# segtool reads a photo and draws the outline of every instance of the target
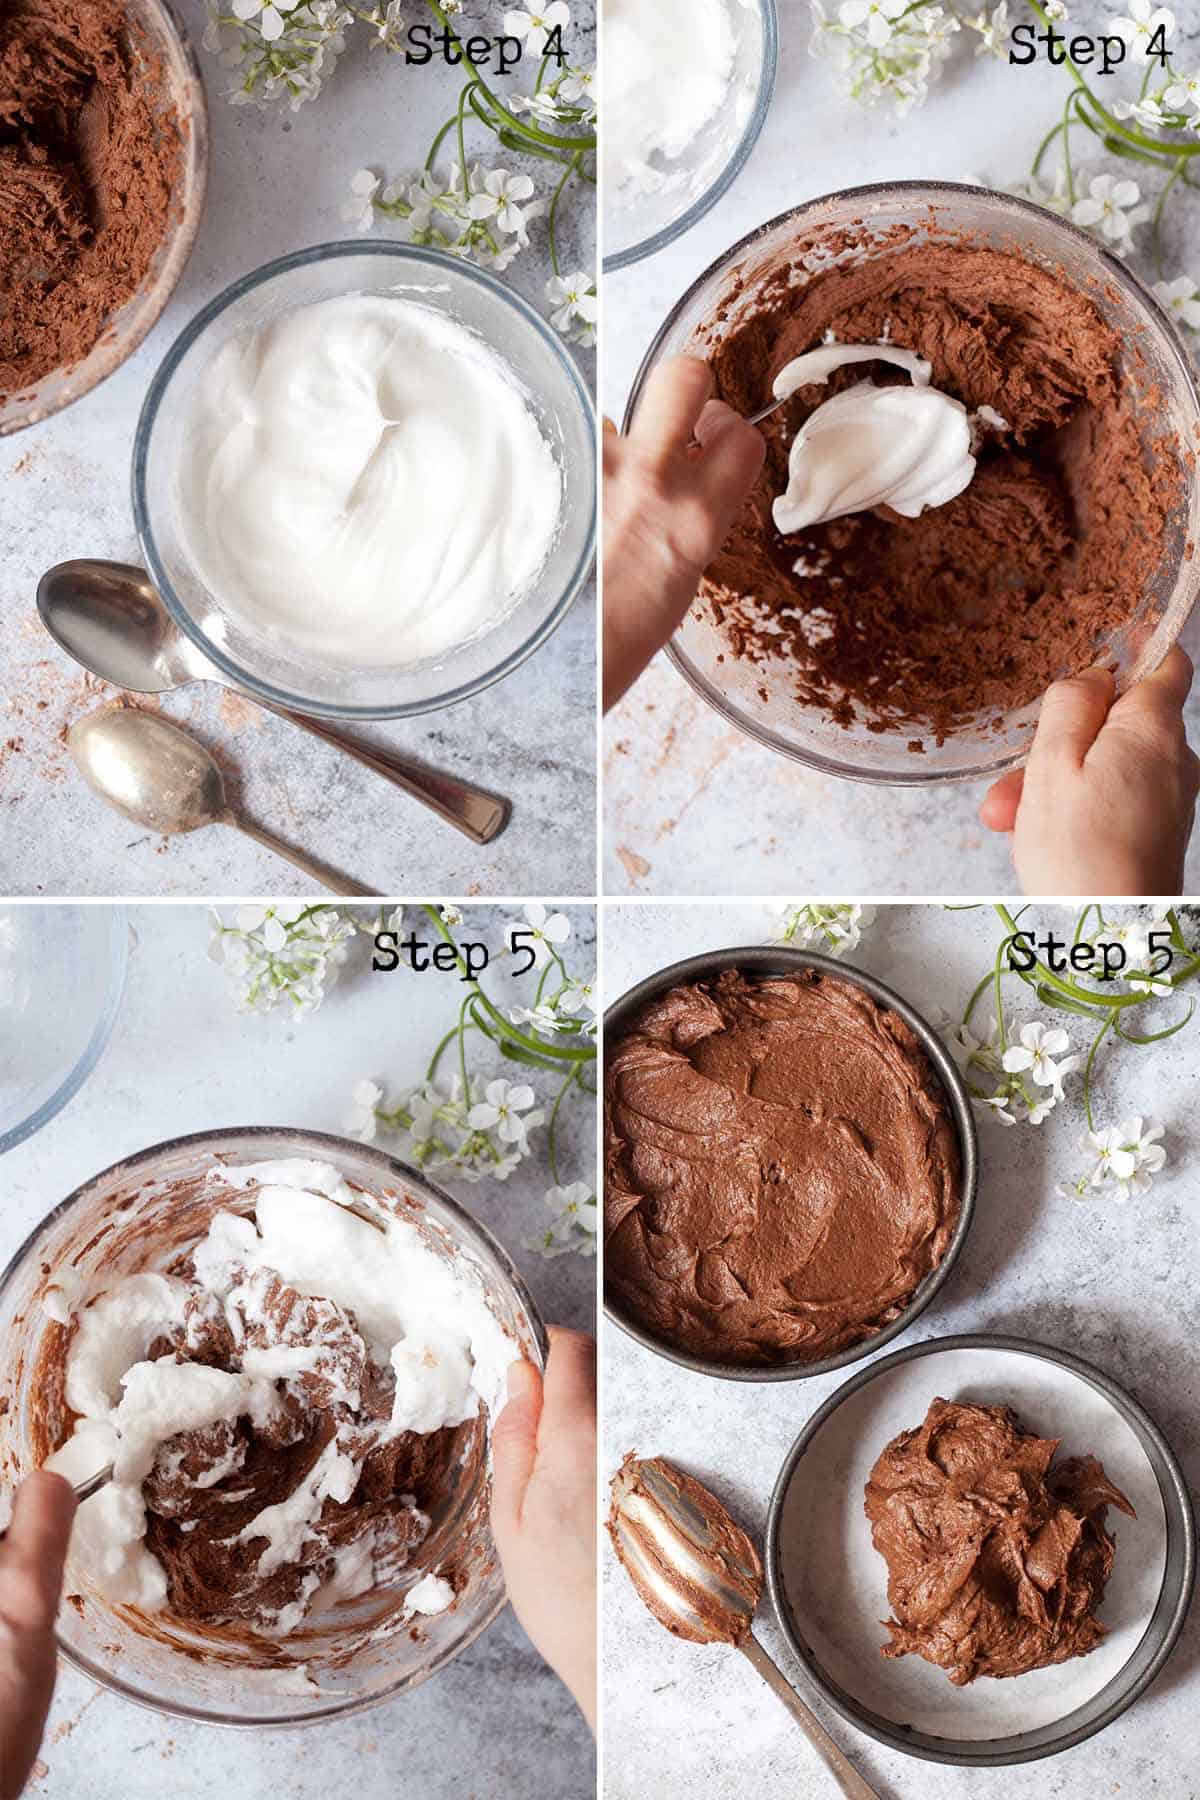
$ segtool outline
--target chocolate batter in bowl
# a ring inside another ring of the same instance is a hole
[[[931,1301],[954,1265],[973,1217],[978,1155],[971,1105],[956,1066],[932,1028],[899,995],[866,973],[810,952],[762,947],[715,952],[674,965],[638,985],[607,1011],[605,1023],[605,1298],[608,1315],[646,1347],[698,1372],[740,1380],[783,1380],[822,1374],[866,1357],[905,1330]]]
[[[172,1437],[143,1486],[146,1544],[168,1578],[165,1604],[116,1603],[74,1558],[58,1627],[61,1650],[87,1676],[135,1701],[185,1716],[238,1725],[292,1725],[365,1708],[418,1684],[472,1643],[504,1606],[505,1592],[488,1527],[489,1482],[485,1414],[435,1431],[420,1421],[363,1457],[352,1492],[325,1500],[312,1527],[291,1545],[315,1580],[300,1582],[294,1556],[269,1572],[260,1535],[239,1544],[237,1530],[286,1498],[338,1448],[358,1452],[357,1426],[391,1413],[387,1368],[357,1367],[344,1316],[296,1278],[288,1296],[266,1279],[260,1308],[243,1303],[246,1347],[260,1339],[281,1365],[319,1350],[311,1375],[277,1381],[271,1415]],[[0,1488],[7,1489],[72,1435],[65,1369],[88,1299],[133,1274],[205,1279],[189,1260],[218,1213],[254,1216],[258,1191],[213,1180],[213,1171],[300,1160],[329,1167],[355,1192],[416,1229],[425,1248],[480,1300],[495,1323],[497,1349],[543,1362],[545,1333],[522,1279],[500,1245],[446,1194],[382,1152],[318,1133],[247,1127],[201,1134],[151,1148],[97,1175],[57,1207],[23,1246],[0,1281],[0,1327],[6,1354],[0,1373]],[[180,1360],[201,1373],[252,1365],[245,1349],[233,1358],[218,1306],[196,1322],[189,1305]],[[435,1611],[418,1585],[434,1574],[454,1591],[450,1603]],[[356,1544],[370,1549],[367,1580],[355,1580]],[[362,1389],[350,1425],[338,1389]],[[149,1344],[144,1369],[177,1345]],[[338,1552],[336,1587],[327,1582],[332,1552]],[[368,1344],[375,1334],[361,1315],[357,1325]],[[70,1328],[56,1322],[51,1313],[76,1315]]]
[[[790,442],[819,403],[866,376],[878,385],[909,378],[882,362],[837,370],[827,386],[806,386],[766,422],[767,466],[668,652],[684,676],[729,720],[771,748],[834,775],[899,784],[982,778],[1018,764],[1027,752],[1046,685],[1098,661],[1112,667],[1122,689],[1156,666],[1180,632],[1200,584],[1192,554],[1200,535],[1200,486],[1193,475],[1200,409],[1194,369],[1177,335],[1145,287],[1094,240],[1049,212],[998,193],[946,184],[903,183],[857,189],[806,204],[768,223],[727,252],[678,303],[647,354],[629,404],[627,424],[649,370],[665,355],[688,351],[712,363],[719,393],[746,416],[771,403],[773,379],[791,358],[830,341],[911,349],[932,364],[932,385],[965,405],[975,424],[977,470],[965,492],[911,520],[879,507],[782,537],[772,521],[772,500],[786,489]]]
[[[134,351],[157,320],[181,275],[198,230],[206,186],[208,147],[205,93],[195,56],[169,0],[7,0],[0,12],[0,436],[40,421],[91,391]]]

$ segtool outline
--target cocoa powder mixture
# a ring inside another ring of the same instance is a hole
[[[113,315],[140,289],[167,231],[181,148],[181,123],[157,89],[157,71],[141,63],[125,8],[116,0],[0,0],[0,397],[30,389],[51,372],[70,366],[89,354]]]
[[[1071,1457],[1052,1467],[1060,1442],[1024,1432],[1011,1408],[949,1402],[935,1398],[920,1428],[899,1434],[880,1454],[867,1483],[865,1505],[875,1547],[888,1563],[889,1641],[881,1650],[886,1658],[916,1654],[943,1668],[954,1685],[965,1686],[980,1676],[1011,1677],[1089,1654],[1106,1632],[1097,1615],[1114,1562],[1115,1545],[1104,1524],[1109,1505],[1135,1518],[1134,1509],[1093,1456]]]
[[[876,1334],[903,1311],[919,1284],[945,1257],[960,1212],[961,1188],[957,1139],[942,1089],[908,1024],[850,982],[806,971],[796,976],[753,980],[732,968],[710,981],[679,987],[648,1003],[608,1050],[605,1085],[605,1278],[607,1291],[657,1337],[701,1356],[746,1364],[818,1360]]]
[[[889,341],[930,361],[933,385],[975,411],[992,408],[1007,428],[983,427],[975,477],[961,496],[910,521],[881,508],[780,537],[771,517],[772,500],[786,489],[790,442],[816,406],[864,377],[882,385],[908,378],[883,362],[838,370],[826,385],[805,387],[762,426],[769,447],[765,469],[702,586],[699,606],[717,620],[733,654],[761,665],[765,690],[785,682],[801,701],[877,731],[917,726],[941,739],[963,720],[993,717],[1036,700],[1053,679],[1091,665],[1108,637],[1133,615],[1167,550],[1167,519],[1182,484],[1176,449],[1145,445],[1117,364],[1120,341],[1082,291],[1015,255],[968,244],[902,244],[868,260],[831,268],[798,287],[790,265],[772,276],[726,328],[719,319],[702,341],[720,396],[745,415],[769,403],[773,379],[786,362],[833,336],[848,343]]]

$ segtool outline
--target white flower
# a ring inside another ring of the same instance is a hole
[[[595,1192],[588,1183],[580,1181],[566,1186],[553,1186],[545,1194],[545,1203],[554,1216],[542,1236],[529,1241],[527,1247],[538,1250],[549,1259],[572,1250],[584,1255],[595,1255],[597,1243],[597,1205]]]
[[[979,34],[981,40],[976,49],[976,56],[989,55],[1005,56],[1009,28],[1008,11],[1008,0],[1001,0],[994,8],[990,16],[983,9],[975,18],[964,21],[968,27]]]
[[[1148,96],[1135,101],[1115,100],[1113,104],[1114,115],[1120,120],[1132,120],[1151,131],[1156,131],[1165,128],[1166,124],[1162,105],[1158,99]]]
[[[372,228],[374,221],[374,199],[381,186],[381,179],[366,167],[355,172],[350,185],[350,196],[342,205],[341,216],[344,221],[365,232]]]
[[[1165,309],[1184,325],[1194,330],[1200,329],[1200,287],[1192,277],[1184,275],[1169,281],[1160,281],[1154,285],[1153,291]]]
[[[529,930],[517,928],[524,939],[532,935],[533,941],[531,946],[537,968],[543,967],[550,961],[553,948],[563,944],[570,938],[571,926],[565,915],[557,912],[548,916],[544,903],[534,902],[525,906],[524,912]]]
[[[268,42],[274,42],[282,36],[285,28],[283,17],[270,0],[265,5],[263,0],[233,0],[232,10],[235,17],[242,22],[255,21],[262,37]]]
[[[467,1115],[467,1123],[473,1131],[494,1131],[502,1143],[517,1144],[522,1152],[527,1151],[526,1129],[534,1120],[524,1121],[518,1116],[535,1106],[536,1096],[532,1088],[523,1084],[511,1084],[502,1078],[488,1082],[485,1092],[485,1100],[472,1106]]]
[[[1017,1120],[1008,1109],[1010,1104],[1011,1096],[1007,1094],[1003,1094],[984,1099],[978,1103],[993,1110],[993,1116],[1001,1123],[1009,1126],[1017,1124]]]
[[[283,947],[287,940],[290,928],[306,910],[304,902],[280,902],[267,905],[242,905],[235,913],[236,927],[243,933],[257,933],[263,946],[268,950],[275,951]]]
[[[1128,985],[1141,992],[1148,998],[1152,996],[1169,996],[1174,990],[1171,982],[1162,978],[1150,970],[1132,971],[1127,977]]]
[[[503,169],[493,169],[486,174],[482,191],[472,196],[468,209],[471,217],[477,220],[494,219],[501,231],[519,234],[524,231],[524,215],[518,203],[529,198],[534,193],[534,184],[528,175],[511,175]]]
[[[531,11],[522,9],[509,11],[504,15],[503,28],[504,35],[523,39],[525,50],[532,56],[542,56],[551,33],[567,25],[570,19],[569,7],[564,0],[549,0],[549,3]]]
[[[1038,1085],[1061,1091],[1061,1078],[1074,1067],[1077,1059],[1056,1063],[1053,1059],[1060,1056],[1069,1049],[1070,1041],[1067,1032],[1059,1027],[1047,1027],[1038,1022],[1031,1022],[1021,1029],[1019,1046],[1011,1046],[1003,1053],[1002,1066],[1007,1073],[1022,1073],[1028,1071]]]
[[[383,1090],[371,1080],[365,1079],[356,1084],[351,1095],[351,1103],[347,1116],[347,1130],[361,1142],[370,1143],[376,1137],[377,1126],[376,1109],[383,1096]]]
[[[1160,7],[1151,10],[1150,0],[1129,0],[1129,16],[1117,16],[1110,21],[1111,30],[1123,39],[1134,63],[1144,65],[1165,46],[1175,27],[1175,16],[1168,8]]]
[[[1065,171],[1061,166],[1056,172],[1053,187],[1048,187],[1039,179],[1031,177],[1028,181],[1015,184],[1008,191],[1062,217],[1069,216],[1073,204],[1066,183]]]
[[[1110,243],[1120,246],[1128,244],[1132,227],[1145,217],[1147,208],[1139,206],[1140,189],[1137,183],[1129,179],[1100,174],[1091,178],[1088,195],[1075,201],[1071,214],[1073,222],[1086,228],[1097,228]]]
[[[554,1035],[558,1033],[561,1022],[553,1006],[544,1002],[532,1008],[520,1007],[510,1009],[509,1018],[514,1024],[531,1026],[543,1035]]]
[[[1097,1132],[1088,1132],[1083,1145],[1093,1153],[1095,1160],[1089,1184],[1095,1188],[1111,1175],[1117,1181],[1121,1199],[1126,1199],[1149,1190],[1153,1175],[1161,1170],[1167,1158],[1159,1140],[1165,1135],[1162,1126],[1145,1128],[1141,1116],[1134,1116],[1113,1127]]]
[[[1163,104],[1166,109],[1174,113],[1183,113],[1189,110],[1200,116],[1200,74],[1195,75],[1172,81],[1163,94]]]
[[[566,102],[579,105],[585,113],[594,112],[593,87],[595,76],[595,69],[568,66],[566,73],[557,84],[557,98]]]
[[[559,1011],[570,1016],[589,1015],[594,1018],[597,1011],[597,1003],[593,985],[573,978],[570,983],[559,998],[557,1003]]]
[[[1065,0],[1045,0],[1044,10],[1048,19],[1052,22],[1061,22],[1067,20],[1068,14]]]
[[[512,95],[508,103],[512,111],[521,114],[528,113],[546,122],[554,122],[562,119],[564,114],[555,97],[549,90],[543,89],[529,96]]]
[[[979,1038],[966,1023],[959,1026],[950,1041],[949,1048],[960,1068],[965,1070],[972,1066],[994,1074],[1000,1073],[1001,1065],[998,1044],[998,1027],[996,1016],[991,1015],[986,1036]]]
[[[444,902],[440,909],[440,916],[442,921],[448,928],[453,929],[464,924],[464,915],[461,908],[457,904],[450,902]]]
[[[584,345],[595,343],[595,328],[598,315],[598,301],[593,278],[582,270],[566,277],[552,276],[546,283],[545,294],[552,324],[561,333]]]
[[[884,46],[892,38],[893,24],[907,9],[908,0],[843,0],[837,15],[842,25],[854,29],[864,26],[868,43],[877,48]]]

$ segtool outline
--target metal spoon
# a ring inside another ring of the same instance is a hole
[[[710,1491],[662,1458],[641,1460],[629,1457],[613,1479],[610,1529],[617,1552],[651,1612],[674,1634],[696,1642],[729,1642],[742,1652],[786,1706],[848,1800],[880,1800],[876,1791],[861,1777],[750,1630],[763,1590],[763,1569],[752,1542]]]
[[[130,820],[164,836],[216,823],[229,825],[277,854],[322,886],[342,896],[357,897],[383,890],[351,881],[317,859],[293,847],[234,812],[227,799],[220,770],[206,749],[180,728],[156,715],[128,708],[110,707],[98,710],[75,723],[67,734],[67,746],[85,781],[94,792]]]
[[[175,626],[146,572],[132,565],[90,558],[60,562],[44,574],[37,588],[37,606],[44,626],[63,650],[99,678],[132,692],[155,693],[172,690],[199,680],[216,682],[341,750],[415,798],[476,843],[490,843],[508,823],[510,802],[449,774],[433,770],[396,753],[368,746],[318,720],[274,705],[237,687]]]

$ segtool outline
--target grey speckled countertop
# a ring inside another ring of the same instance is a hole
[[[355,234],[340,216],[354,171],[367,163],[395,176],[416,172],[459,91],[457,72],[438,63],[416,68],[369,48],[370,30],[358,28],[325,91],[295,114],[232,107],[224,96],[233,79],[209,52],[198,50],[211,105],[212,151],[208,203],[198,242],[178,288],[147,341],[106,383],[63,413],[0,443],[0,892],[20,895],[305,893],[311,884],[285,864],[226,829],[163,841],[140,832],[92,798],[74,772],[61,740],[65,727],[105,697],[46,637],[33,608],[37,579],[56,560],[83,555],[138,560],[128,489],[134,428],[146,386],[174,337],[200,306],[249,269],[293,249]],[[482,850],[362,768],[240,700],[200,686],[163,699],[162,708],[221,754],[251,817],[321,854],[372,892],[520,893],[534,881],[543,892],[587,896],[595,892],[595,605],[590,589],[539,653],[502,683],[452,710],[405,723],[361,727],[364,735],[480,781],[513,798],[514,820],[499,840]],[[584,196],[562,210],[567,268],[593,267],[593,206]],[[549,263],[543,225],[533,226],[533,244],[505,277],[541,311]],[[596,58],[592,0],[576,0],[567,48],[581,62]],[[205,0],[179,0],[179,11],[198,45],[206,17]],[[518,166],[480,127],[474,142],[482,159]],[[595,352],[580,351],[580,367],[591,380]],[[382,222],[375,233],[400,236],[399,227]],[[542,164],[526,164],[542,189]]]
[[[1200,1481],[1200,1322],[1195,1275],[1200,1262],[1200,1218],[1195,1203],[1200,1140],[1193,1099],[1200,1039],[1192,1028],[1155,1051],[1101,1052],[1098,1112],[1107,1123],[1140,1112],[1166,1125],[1169,1166],[1140,1201],[1079,1203],[1055,1197],[1055,1184],[1078,1173],[1079,1104],[1035,1128],[980,1121],[982,1167],[977,1214],[959,1263],[929,1311],[890,1348],[956,1333],[991,1330],[1061,1345],[1106,1371],[1154,1416],[1179,1457],[1194,1494]],[[736,1652],[675,1641],[651,1619],[611,1555],[605,1554],[605,1800],[743,1800],[829,1800],[834,1787],[773,1695]],[[792,1383],[724,1383],[675,1367],[606,1324],[603,1343],[605,1369],[604,1482],[627,1452],[668,1455],[711,1484],[761,1544],[769,1497],[785,1454],[806,1421],[854,1370]],[[1014,1769],[964,1770],[911,1760],[860,1735],[817,1702],[815,1708],[883,1800],[1191,1800],[1200,1794],[1194,1727],[1200,1682],[1200,1609],[1194,1606],[1174,1655],[1150,1691],[1106,1731],[1058,1757]],[[890,983],[919,1009],[959,1012],[995,950],[998,926],[988,911],[949,914],[938,907],[883,908],[851,960]],[[752,904],[684,907],[646,903],[609,906],[604,921],[605,995],[609,1003],[637,981],[687,954],[766,941],[774,929],[766,909]],[[812,1693],[765,1603],[755,1629],[807,1699]],[[1039,913],[1039,930],[1064,919]]]
[[[979,824],[980,784],[901,790],[851,784],[808,770],[758,745],[724,722],[660,656],[609,719],[604,739],[605,891],[616,895],[769,894],[798,890],[816,894],[964,895],[1002,893],[1014,885],[1006,844]],[[606,413],[620,420],[642,355],[677,299],[708,266],[749,230],[802,201],[854,185],[898,179],[976,179],[1004,187],[1025,178],[1039,138],[1061,114],[1067,80],[1061,68],[1015,68],[975,58],[965,38],[925,104],[899,120],[885,103],[867,112],[840,96],[831,67],[810,57],[811,17],[808,0],[779,0],[781,51],[778,85],[762,136],[734,185],[696,228],[655,257],[606,278],[607,337],[601,397]],[[1200,275],[1200,197],[1190,195],[1168,211],[1164,240],[1168,273]],[[1200,62],[1200,26],[1189,7],[1175,7],[1183,69]],[[1095,29],[1120,8],[1100,0],[1072,0],[1071,29]],[[1185,893],[1200,889],[1200,836],[1193,843]],[[1099,163],[1095,141],[1080,132],[1075,153],[1079,163]],[[1193,616],[1181,641],[1200,661],[1200,620]],[[1192,742],[1200,744],[1200,690],[1188,707]],[[1152,258],[1146,253],[1133,265],[1153,279]],[[1008,10],[1013,23],[1025,13],[1020,4]],[[1148,253],[1149,226],[1138,237]]]
[[[54,1121],[3,1157],[0,1268],[43,1215],[80,1182],[130,1152],[176,1135],[231,1124],[290,1124],[344,1134],[350,1091],[366,1075],[396,1087],[420,1078],[431,1048],[458,1012],[460,985],[453,974],[370,974],[366,940],[319,1012],[297,1022],[278,1010],[266,1016],[238,1014],[225,971],[209,960],[206,910],[198,906],[130,907],[132,947],[125,995],[112,1039],[88,1082]],[[52,1800],[209,1800],[215,1793],[233,1800],[329,1800],[344,1793],[371,1800],[590,1800],[595,1788],[593,1741],[573,1702],[507,1610],[466,1653],[410,1694],[356,1717],[291,1731],[233,1732],[146,1712],[63,1668],[30,1796]],[[593,1329],[595,1264],[572,1254],[548,1262],[521,1247],[544,1223],[543,1191],[550,1183],[542,1159],[533,1159],[503,1185],[442,1182],[504,1242],[518,1261],[546,1320]],[[592,1176],[595,1137],[591,1106],[574,1105],[564,1143],[564,1179]],[[572,908],[576,969],[585,977],[595,965],[592,911]],[[502,920],[481,907],[467,915],[497,945]],[[488,975],[497,999],[507,1005],[506,980]]]

